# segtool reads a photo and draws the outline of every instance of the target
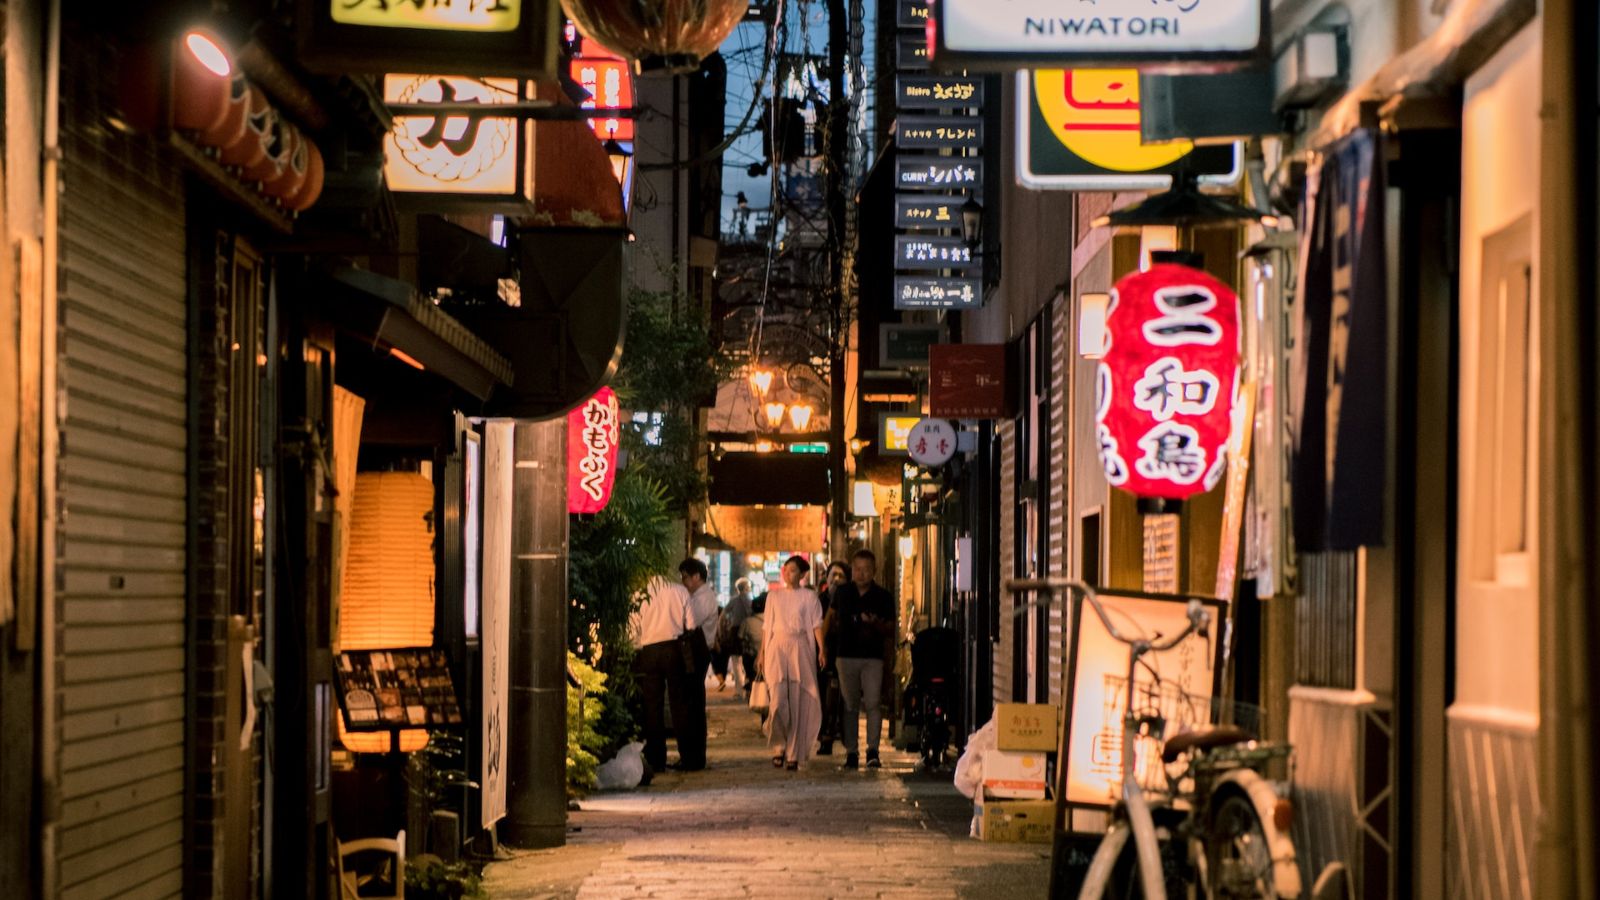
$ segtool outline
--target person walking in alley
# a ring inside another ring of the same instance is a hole
[[[680,637],[696,630],[689,606],[690,593],[681,585],[657,575],[647,586],[647,597],[630,619],[630,636],[638,650],[634,658],[633,667],[644,705],[645,760],[656,772],[666,769],[666,748],[663,700],[670,702],[677,735],[680,763],[695,752],[693,744],[686,745],[684,723],[690,721],[687,699],[687,682],[692,680]],[[704,742],[703,730],[698,748],[703,764]]]
[[[741,631],[743,623],[751,614],[750,582],[742,577],[735,582],[735,592],[723,608],[715,632],[716,638],[713,644],[712,666],[718,678],[718,691],[725,689],[730,664],[733,659],[745,659]],[[742,683],[746,692],[754,676],[753,656],[744,662]]]
[[[839,678],[836,666],[836,648],[831,646],[831,634],[823,645],[826,663],[819,672],[819,689],[821,693],[822,717],[817,755],[831,755],[834,742],[842,739],[842,699]],[[828,566],[826,582],[818,592],[825,621],[833,599],[839,588],[851,580],[851,569],[849,564],[842,560],[835,560]]]
[[[688,719],[680,721],[674,716],[674,725],[680,748],[679,768],[688,772],[705,768],[707,735],[706,716],[706,680],[711,661],[710,646],[716,626],[719,607],[715,593],[708,583],[709,574],[706,565],[698,559],[686,558],[678,567],[682,586],[690,593],[688,605],[694,626],[687,638],[693,651],[694,669],[689,675],[685,689]]]
[[[877,568],[876,555],[863,548],[855,553],[851,562],[851,580],[834,591],[826,628],[837,654],[836,667],[838,672],[843,705],[842,733],[846,751],[845,769],[856,769],[860,766],[859,742],[860,712],[864,706],[867,716],[867,768],[879,768],[879,746],[883,724],[882,705],[883,681],[895,629],[894,601],[888,591],[874,581]]]
[[[821,713],[817,674],[825,660],[820,649],[823,634],[820,602],[815,592],[801,585],[810,565],[801,556],[791,556],[780,569],[783,586],[769,592],[764,616],[762,657],[763,675],[770,690],[771,708],[766,724],[774,766],[797,770],[809,757],[820,727]]]

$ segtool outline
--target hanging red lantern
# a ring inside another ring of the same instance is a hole
[[[620,427],[618,402],[614,390],[604,386],[592,397],[568,413],[568,513],[591,514],[601,512],[609,502],[614,485],[617,453],[620,442]]]
[[[716,51],[749,9],[748,0],[562,0],[562,6],[568,17],[575,21],[584,35],[620,56],[634,60],[640,72],[670,74],[697,70],[705,57]]]
[[[1142,498],[1179,501],[1211,489],[1222,477],[1240,383],[1241,334],[1238,296],[1225,284],[1202,270],[1172,263],[1160,263],[1121,279],[1112,290],[1106,328],[1110,342],[1097,372],[1096,419],[1101,458],[1109,482]]]
[[[191,31],[173,45],[172,97],[174,125],[181,130],[205,132],[220,126],[228,112],[230,83],[235,70],[231,58],[218,40],[205,32]]]
[[[299,129],[285,121],[283,125],[284,139],[283,162],[278,174],[264,181],[261,187],[263,193],[282,202],[297,193],[305,180],[309,158],[306,148],[309,142],[305,140]]]
[[[285,207],[292,211],[299,212],[308,209],[319,198],[324,184],[325,170],[324,160],[315,142],[304,139],[303,144],[306,151],[305,176],[298,189],[283,200]]]
[[[200,132],[197,139],[202,145],[220,149],[231,146],[242,139],[246,130],[250,101],[250,86],[242,72],[235,70],[229,80],[228,99],[224,116],[214,127]]]

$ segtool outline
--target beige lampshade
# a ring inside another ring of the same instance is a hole
[[[435,569],[431,520],[435,486],[424,476],[411,472],[368,472],[357,475],[349,523],[349,547],[343,573],[338,639],[342,650],[431,646],[433,639]],[[389,748],[388,733],[347,733],[340,722],[340,738],[348,749],[359,752],[386,752]],[[426,745],[429,733],[422,729],[407,729],[400,732],[400,751],[414,751]]]

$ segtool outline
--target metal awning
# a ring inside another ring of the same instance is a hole
[[[1362,112],[1374,104],[1435,99],[1444,89],[1453,89],[1485,63],[1537,14],[1537,0],[1457,0],[1446,19],[1425,39],[1388,62],[1362,84],[1352,89],[1325,112],[1317,129],[1308,136],[1304,146],[1315,149],[1326,147],[1363,125]]]
[[[735,506],[825,505],[830,501],[828,462],[829,456],[822,454],[761,453],[728,453],[709,463],[709,499],[711,503]]]
[[[327,273],[333,296],[322,309],[331,321],[365,339],[404,354],[474,397],[485,401],[497,387],[512,385],[514,378],[512,362],[405,282],[349,266],[341,266]]]

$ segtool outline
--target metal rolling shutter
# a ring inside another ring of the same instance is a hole
[[[58,862],[62,898],[178,896],[182,890],[184,801],[187,391],[185,232],[182,178],[150,140],[123,136],[103,125],[103,86],[86,77],[66,99],[61,234],[60,337],[63,430],[59,468],[61,513],[58,535],[59,692],[62,802]]]

